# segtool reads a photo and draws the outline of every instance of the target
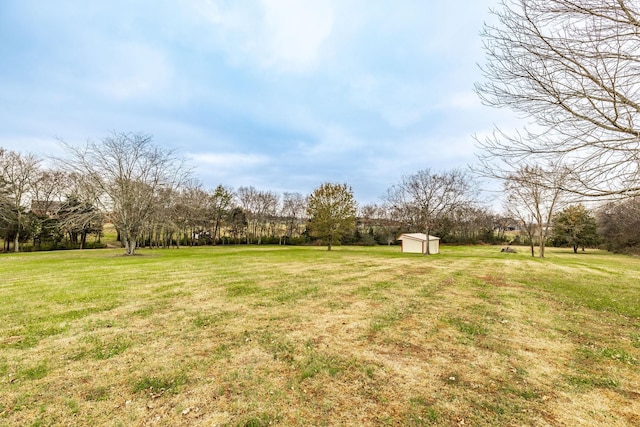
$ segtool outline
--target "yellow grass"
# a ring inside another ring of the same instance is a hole
[[[525,253],[500,255],[498,247],[444,248],[441,256],[400,255],[397,248],[336,248],[331,252],[317,248],[255,247],[219,247],[142,251],[139,257],[125,258],[116,250],[10,255],[0,258],[2,302],[0,306],[0,425],[249,425],[459,425],[640,426],[640,313],[628,299],[640,297],[640,260],[595,252],[579,255],[552,249],[547,260],[530,259]]]

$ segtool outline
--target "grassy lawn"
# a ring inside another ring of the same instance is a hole
[[[398,247],[353,248],[277,247],[237,247],[222,247],[140,250],[138,256],[126,258],[119,249],[0,255],[0,425],[108,425],[306,426],[311,425],[445,425],[640,426],[640,259],[596,251],[574,254],[569,250],[548,249],[547,260],[531,259],[525,247],[516,254],[499,253],[499,247],[443,247],[440,256],[400,254]]]

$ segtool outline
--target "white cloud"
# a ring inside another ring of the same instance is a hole
[[[353,77],[349,85],[349,95],[353,102],[361,108],[377,113],[381,118],[393,128],[400,129],[416,124],[423,120],[434,108],[428,101],[428,87],[426,83],[420,82],[404,82],[387,78],[378,78],[366,74]]]
[[[323,43],[331,34],[334,19],[332,7],[328,1],[302,2],[298,0],[263,0],[266,24],[268,53],[267,62],[270,66],[298,71],[307,70],[315,65],[320,55]]]
[[[225,173],[229,171],[258,166],[269,162],[269,157],[257,154],[229,153],[190,153],[187,157],[200,168],[206,168]]]
[[[277,179],[269,172],[272,161],[270,157],[264,155],[256,154],[229,152],[214,153],[210,152],[204,152],[200,153],[192,153],[187,155],[190,164],[195,165],[195,175],[198,179],[202,179],[206,185],[212,187],[218,184],[222,184],[237,188],[241,186],[254,186],[272,189],[273,183]]]
[[[318,142],[309,148],[304,154],[310,157],[321,156],[335,157],[339,155],[350,154],[355,150],[363,146],[363,142],[349,133],[348,131],[339,125],[333,124],[327,124],[325,125],[317,124],[316,132],[319,138]]]
[[[315,68],[321,58],[323,45],[331,34],[334,21],[333,9],[329,0],[320,0],[312,2],[303,2],[295,0],[262,0],[259,8],[234,2],[230,3],[218,0],[194,0],[192,4],[195,12],[212,26],[213,34],[209,42],[225,52],[235,63],[253,63],[265,68],[288,72],[307,72]]]
[[[103,52],[96,64],[95,77],[97,81],[95,85],[98,91],[108,97],[118,100],[134,99],[139,97],[154,98],[162,95],[169,86],[173,75],[172,65],[163,52],[141,43],[124,43],[117,44]]]

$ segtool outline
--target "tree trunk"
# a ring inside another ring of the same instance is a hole
[[[128,253],[128,255],[135,255],[137,240],[132,238],[129,242],[129,247],[127,251]]]
[[[426,250],[424,254],[425,255],[430,255],[430,242],[429,238],[430,228],[431,227],[427,226],[425,231],[426,237]]]
[[[16,233],[14,239],[14,252],[19,252],[19,231],[16,231]]]
[[[217,245],[217,238],[219,230],[219,222],[216,218],[216,220],[214,224],[213,240],[213,244],[214,246]]]
[[[530,242],[531,256],[534,257],[535,257],[535,250],[534,246],[533,235],[531,235],[529,236]]]
[[[137,239],[133,236],[132,236],[128,233],[127,232],[123,238],[123,242],[125,246],[125,255],[130,256],[134,255],[135,254]]]

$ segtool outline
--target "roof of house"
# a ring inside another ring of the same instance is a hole
[[[43,216],[55,214],[62,206],[62,202],[58,201],[53,201],[31,200],[31,206],[30,210],[37,215]]]
[[[427,235],[424,233],[407,233],[400,235],[397,240],[402,240],[406,239],[410,240],[425,241],[427,240]],[[433,236],[429,235],[429,241],[438,240],[441,238]]]

